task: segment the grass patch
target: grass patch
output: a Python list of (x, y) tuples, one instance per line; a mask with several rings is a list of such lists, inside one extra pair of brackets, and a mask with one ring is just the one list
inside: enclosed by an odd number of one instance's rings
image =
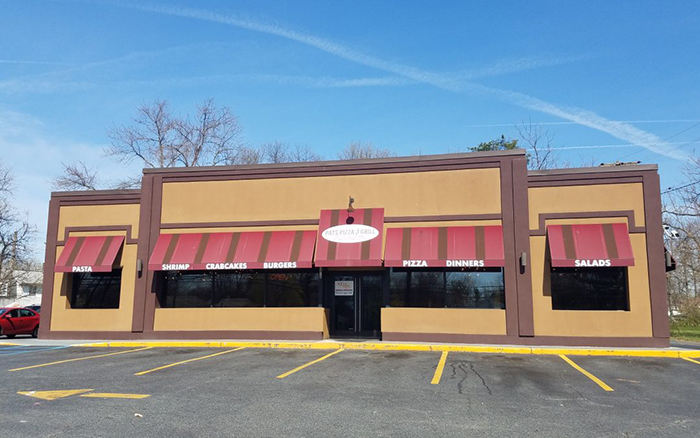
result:
[(673, 339), (689, 341), (700, 342), (700, 325), (691, 325), (675, 323), (671, 323), (671, 336)]

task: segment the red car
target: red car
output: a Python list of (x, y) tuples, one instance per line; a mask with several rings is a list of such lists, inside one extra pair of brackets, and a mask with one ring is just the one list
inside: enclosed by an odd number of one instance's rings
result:
[(9, 338), (13, 338), (18, 334), (30, 334), (36, 338), (38, 334), (40, 319), (40, 315), (32, 310), (27, 308), (0, 308), (0, 335), (4, 335)]

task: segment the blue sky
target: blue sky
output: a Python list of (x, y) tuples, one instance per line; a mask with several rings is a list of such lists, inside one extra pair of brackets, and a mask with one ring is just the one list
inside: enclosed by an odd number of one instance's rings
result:
[(700, 3), (693, 1), (478, 2), (474, 1), (238, 1), (116, 2), (0, 0), (0, 156), (18, 175), (17, 203), (39, 228), (38, 254), (43, 243), (51, 177), (60, 172), (60, 163), (80, 159), (99, 167), (105, 178), (116, 179), (139, 168), (116, 165), (101, 157), (109, 125), (127, 123), (138, 105), (160, 98), (168, 100), (177, 112), (187, 112), (209, 97), (233, 110), (242, 125), (245, 142), (252, 147), (272, 140), (307, 145), (329, 159), (351, 141), (371, 142), (400, 154), (456, 152), (502, 135), (516, 137), (514, 125), (525, 119), (541, 123), (554, 137), (562, 159), (572, 163), (640, 160), (659, 164), (664, 188), (679, 184), (684, 163), (700, 142)]

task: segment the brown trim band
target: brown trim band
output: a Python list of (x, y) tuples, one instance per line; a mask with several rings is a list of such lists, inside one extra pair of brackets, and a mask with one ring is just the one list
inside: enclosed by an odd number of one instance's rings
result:
[(325, 168), (320, 166), (303, 169), (268, 171), (264, 169), (251, 169), (245, 172), (225, 168), (199, 173), (169, 173), (162, 176), (166, 183), (175, 182), (208, 181), (229, 181), (244, 180), (328, 177), (352, 175), (368, 175), (425, 172), (458, 170), (479, 169), (498, 168), (500, 160), (496, 160), (472, 163), (447, 164), (443, 163), (432, 163), (428, 165), (407, 166), (399, 167), (390, 165), (385, 167), (374, 167), (361, 168), (350, 166), (343, 168)]
[(651, 347), (664, 348), (670, 346), (669, 338), (645, 337), (583, 337), (545, 336), (525, 337), (505, 335), (444, 334), (434, 333), (418, 333), (382, 332), (382, 341), (421, 342), (454, 343), (479, 343), (506, 344), (536, 346), (562, 346), (615, 347)]
[(636, 225), (635, 212), (632, 210), (622, 210), (620, 211), (607, 211), (585, 212), (546, 213), (540, 213), (538, 216), (538, 222), (539, 228), (534, 230), (530, 228), (530, 236), (542, 236), (546, 235), (546, 220), (569, 219), (584, 219), (607, 218), (615, 218), (622, 217), (627, 218), (628, 225), (630, 233), (646, 233), (646, 227)]
[(528, 188), (553, 187), (579, 186), (596, 185), (620, 184), (629, 183), (642, 183), (642, 176), (609, 178), (578, 179), (573, 176), (565, 179), (561, 178), (552, 180), (543, 178), (531, 179), (528, 183)]
[(40, 336), (44, 339), (96, 340), (130, 340), (171, 339), (176, 340), (219, 339), (271, 340), (323, 340), (323, 332), (291, 331), (151, 331), (147, 332), (107, 331), (49, 331)]
[(138, 237), (132, 237), (132, 225), (115, 225), (113, 226), (79, 226), (65, 227), (63, 235), (63, 239), (56, 242), (57, 247), (65, 245), (67, 240), (71, 233), (80, 232), (93, 232), (116, 231), (124, 231), (126, 234), (125, 244), (138, 244)]
[[(183, 223), (164, 223), (160, 225), (160, 229), (182, 229), (195, 228), (254, 227), (277, 226), (311, 226), (320, 224), (318, 219), (292, 219), (290, 220), (277, 220), (243, 221), (211, 222)], [(499, 212), (495, 214), (444, 215), (420, 216), (407, 216), (385, 217), (384, 222), (390, 223), (426, 222), (459, 221), (502, 220), (502, 216)]]
[(184, 167), (172, 168), (149, 168), (143, 170), (144, 175), (154, 174), (183, 176), (192, 174), (200, 176), (215, 173), (224, 173), (243, 175), (254, 173), (273, 175), (284, 173), (304, 173), (310, 170), (316, 170), (316, 172), (331, 172), (338, 173), (348, 170), (380, 170), (385, 171), (397, 168), (401, 170), (416, 168), (454, 165), (494, 163), (518, 157), (524, 157), (525, 151), (521, 149), (514, 150), (478, 152), (395, 157), (352, 160), (341, 160), (253, 165), (213, 166)]

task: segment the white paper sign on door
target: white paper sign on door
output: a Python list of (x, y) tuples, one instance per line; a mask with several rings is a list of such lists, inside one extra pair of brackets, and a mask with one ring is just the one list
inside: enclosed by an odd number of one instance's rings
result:
[(354, 281), (334, 281), (334, 288), (335, 296), (353, 296), (354, 292)]

